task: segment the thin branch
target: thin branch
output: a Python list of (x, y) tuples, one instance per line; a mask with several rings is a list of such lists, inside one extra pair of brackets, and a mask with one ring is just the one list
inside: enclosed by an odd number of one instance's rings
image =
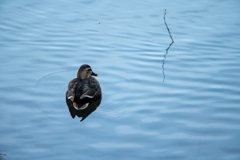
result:
[(166, 10), (165, 8), (165, 13), (163, 19), (164, 17), (164, 21), (167, 29), (169, 33), (170, 37), (172, 41), (173, 44), (174, 42), (174, 41), (172, 37), (169, 29), (165, 20)]
[(163, 19), (164, 17), (164, 21), (167, 29), (169, 33), (170, 37), (172, 41), (168, 48), (166, 49), (166, 53), (165, 53), (162, 66), (163, 70), (162, 73), (163, 71), (163, 77), (164, 75), (163, 82), (165, 82), (165, 78), (164, 69), (164, 62), (166, 58), (166, 56), (168, 53), (168, 51), (171, 46), (174, 42), (173, 38), (172, 37), (169, 29), (165, 20), (166, 10), (165, 8), (165, 13)]

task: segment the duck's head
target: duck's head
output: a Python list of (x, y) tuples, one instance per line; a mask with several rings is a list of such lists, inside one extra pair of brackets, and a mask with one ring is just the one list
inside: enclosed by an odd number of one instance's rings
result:
[(83, 79), (87, 79), (88, 78), (92, 75), (94, 76), (98, 76), (98, 74), (94, 73), (89, 65), (85, 64), (83, 65), (78, 69), (77, 74), (77, 78)]

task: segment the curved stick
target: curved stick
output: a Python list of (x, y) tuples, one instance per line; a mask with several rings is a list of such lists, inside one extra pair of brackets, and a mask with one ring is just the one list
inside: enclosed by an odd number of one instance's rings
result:
[(163, 19), (164, 17), (164, 21), (167, 29), (169, 33), (170, 37), (172, 41), (173, 44), (174, 42), (174, 41), (172, 37), (169, 29), (165, 20), (166, 10), (165, 8), (165, 13)]
[(162, 73), (163, 71), (163, 77), (164, 75), (163, 82), (165, 82), (164, 79), (165, 81), (164, 67), (164, 62), (166, 58), (166, 56), (168, 53), (168, 51), (171, 46), (174, 42), (173, 38), (172, 37), (169, 29), (165, 20), (166, 10), (165, 8), (165, 13), (163, 19), (164, 17), (164, 21), (167, 29), (169, 33), (170, 37), (172, 41), (168, 48), (166, 49), (166, 53), (165, 53), (162, 66), (163, 70)]

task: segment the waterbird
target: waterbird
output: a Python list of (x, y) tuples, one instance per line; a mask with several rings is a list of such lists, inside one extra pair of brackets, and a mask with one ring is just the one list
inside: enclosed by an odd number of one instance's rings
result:
[(72, 118), (75, 118), (75, 116), (82, 117), (81, 121), (82, 121), (94, 111), (97, 109), (101, 102), (102, 98), (101, 88), (99, 83), (96, 78), (92, 77), (94, 76), (98, 76), (98, 74), (94, 73), (91, 68), (88, 64), (82, 64), (84, 65), (80, 66), (77, 72), (77, 77), (70, 81), (68, 85), (68, 89), (66, 93), (66, 102), (68, 106), (70, 114), (71, 114)]

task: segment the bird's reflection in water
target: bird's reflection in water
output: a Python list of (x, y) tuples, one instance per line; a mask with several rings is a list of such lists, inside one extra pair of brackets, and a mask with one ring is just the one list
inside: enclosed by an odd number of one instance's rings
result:
[(166, 54), (165, 52), (162, 66), (163, 70), (162, 69), (163, 77), (163, 82), (165, 82), (165, 78), (164, 67), (166, 56), (168, 53), (168, 51), (171, 46), (174, 42), (173, 40), (172, 42), (166, 50)]
[(87, 117), (94, 111), (98, 108), (96, 107), (99, 106), (101, 102), (101, 99), (97, 101), (96, 102), (89, 105), (86, 109), (80, 110), (75, 109), (72, 102), (70, 101), (72, 100), (67, 99), (67, 95), (66, 98), (66, 102), (68, 106), (70, 114), (71, 114), (72, 118), (75, 118), (75, 116), (82, 117), (81, 121), (82, 121)]

